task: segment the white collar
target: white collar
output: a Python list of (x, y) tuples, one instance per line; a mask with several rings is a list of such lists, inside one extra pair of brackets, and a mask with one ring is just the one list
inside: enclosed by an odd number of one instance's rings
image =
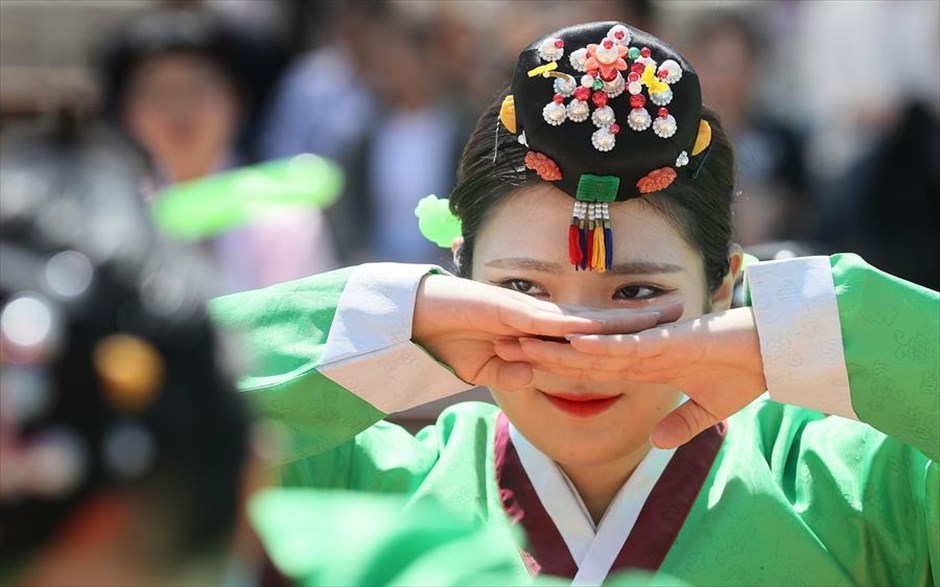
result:
[(675, 450), (651, 449), (618, 492), (596, 528), (585, 506), (570, 481), (553, 461), (535, 447), (510, 422), (509, 433), (522, 465), (534, 488), (539, 499), (563, 538), (579, 570), (573, 581), (573, 585), (601, 585), (632, 530), (641, 510), (653, 488), (666, 468)]

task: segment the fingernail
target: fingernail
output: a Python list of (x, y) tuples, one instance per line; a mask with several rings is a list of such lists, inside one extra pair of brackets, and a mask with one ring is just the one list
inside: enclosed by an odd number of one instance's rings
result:
[(658, 430), (654, 430), (654, 431), (650, 438), (650, 441), (653, 446), (659, 449), (668, 449), (673, 448), (674, 444), (669, 433)]

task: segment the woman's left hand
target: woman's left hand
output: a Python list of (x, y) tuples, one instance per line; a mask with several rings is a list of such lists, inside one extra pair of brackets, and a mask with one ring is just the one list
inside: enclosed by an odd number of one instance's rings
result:
[(763, 393), (766, 388), (758, 336), (751, 308), (738, 308), (684, 321), (664, 325), (635, 334), (617, 335), (580, 335), (570, 337), (570, 345), (523, 338), (517, 345), (497, 347), (497, 352), (506, 360), (526, 360), (536, 369), (565, 374), (579, 374), (595, 381), (622, 379), (669, 384), (683, 390), (690, 399), (663, 418), (654, 429), (651, 440), (659, 448), (671, 448), (684, 444), (703, 431), (737, 412)]

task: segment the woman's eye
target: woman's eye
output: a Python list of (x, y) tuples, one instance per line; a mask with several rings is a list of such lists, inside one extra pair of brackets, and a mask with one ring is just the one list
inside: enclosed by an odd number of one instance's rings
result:
[(547, 291), (541, 286), (531, 281), (523, 279), (511, 279), (499, 282), (498, 281), (497, 285), (532, 296), (540, 296), (547, 295)]
[(621, 288), (617, 291), (614, 297), (616, 299), (641, 300), (654, 298), (665, 293), (665, 290), (651, 285), (629, 285)]

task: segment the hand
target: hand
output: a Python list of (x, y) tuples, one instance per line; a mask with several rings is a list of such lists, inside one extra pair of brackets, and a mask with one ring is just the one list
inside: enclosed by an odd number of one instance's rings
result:
[(530, 339), (500, 344), (499, 353), (504, 360), (528, 361), (537, 369), (551, 369), (597, 381), (622, 379), (669, 384), (683, 390), (690, 399), (663, 418), (653, 431), (651, 442), (659, 448), (672, 448), (687, 442), (699, 433), (739, 411), (765, 391), (766, 385), (755, 322), (751, 308), (738, 308), (689, 320), (661, 326), (635, 334), (570, 336), (570, 345)]
[(681, 306), (675, 305), (656, 311), (621, 310), (605, 311), (566, 307), (539, 300), (527, 295), (507, 289), (445, 275), (431, 275), (424, 278), (418, 291), (413, 322), (413, 340), (454, 370), (459, 377), (470, 383), (510, 390), (527, 386), (533, 378), (532, 366), (525, 361), (506, 361), (496, 355), (495, 346), (500, 340), (539, 336), (559, 338), (574, 334), (601, 334), (615, 332), (635, 332), (654, 326), (661, 320), (674, 320), (682, 311)]

